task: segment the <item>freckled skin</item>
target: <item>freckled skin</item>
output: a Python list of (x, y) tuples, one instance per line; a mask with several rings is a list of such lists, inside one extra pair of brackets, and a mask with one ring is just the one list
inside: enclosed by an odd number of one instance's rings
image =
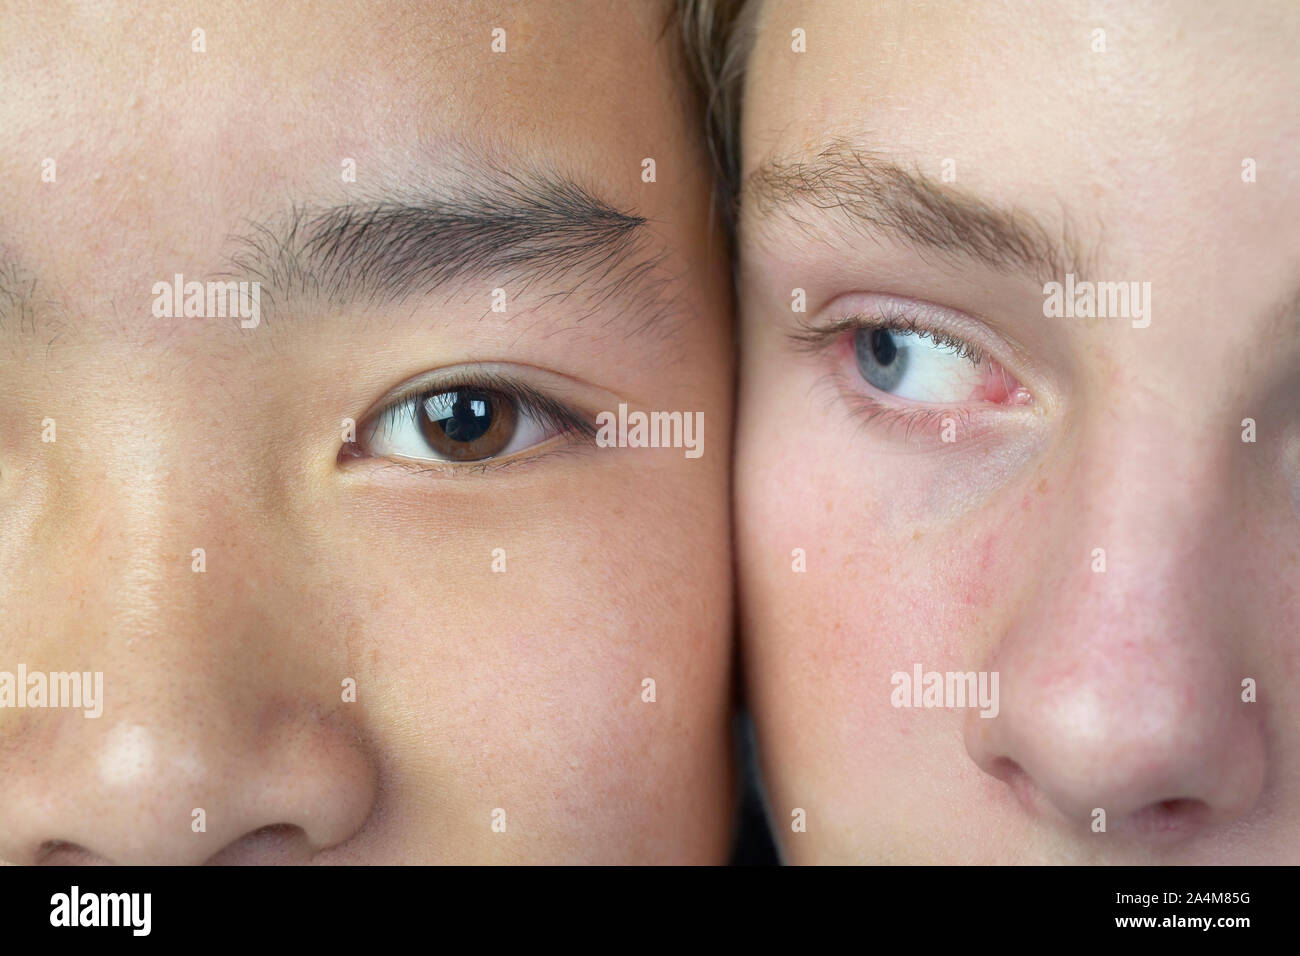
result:
[[(719, 863), (729, 841), (731, 601), (727, 456), (732, 380), (724, 257), (709, 211), (708, 156), (689, 125), (665, 10), (653, 5), (450, 3), (143, 3), (123, 17), (99, 5), (6, 4), (0, 14), (0, 242), (37, 279), (38, 338), (0, 347), (0, 666), (104, 671), (106, 704), (98, 722), (62, 711), (0, 710), (0, 861), (459, 863)], [(496, 278), (390, 307), (265, 312), (257, 330), (150, 315), (150, 285), (175, 273), (207, 278), (231, 254), (226, 238), (298, 201), (322, 205), (348, 200), (341, 160), (355, 158), (358, 190), (386, 177), (433, 178), (459, 143), (494, 154), (510, 169), (553, 168), (653, 224), (679, 297), (681, 327), (650, 337), (625, 337), (613, 304), (578, 323), (571, 308), (541, 304), (549, 286), (512, 296), (504, 319), (485, 308)], [(597, 393), (650, 410), (704, 411), (709, 429), (703, 458), (687, 460), (679, 449), (570, 449), (490, 473), (447, 478), (373, 462), (340, 466), (340, 420), (360, 421), (390, 389), (434, 369), (488, 360), (577, 382), (562, 399)], [(153, 773), (95, 768), (123, 727)], [(642, 157), (658, 159), (658, 182), (640, 182)], [(57, 159), (57, 182), (41, 184), (39, 161)], [(507, 29), (507, 53), (491, 53), (491, 30)], [(39, 422), (57, 420), (57, 442), (41, 443)], [(190, 51), (194, 27), (205, 28), (207, 53)], [(206, 572), (190, 571), (194, 547), (206, 548)], [(207, 832), (191, 831), (193, 809), (206, 810)], [(644, 678), (656, 680), (656, 702), (642, 702)], [(356, 702), (343, 702), (343, 679), (355, 680)], [(491, 571), (496, 548), (506, 553), (506, 573)], [(494, 810), (505, 811), (506, 832), (492, 831)]]
[[(759, 230), (755, 213), (740, 225), (742, 352), (735, 500), (744, 678), (756, 721), (774, 827), (787, 860), (804, 862), (941, 863), (1295, 863), (1300, 861), (1300, 659), (1294, 640), (1300, 617), (1290, 569), (1300, 524), (1291, 438), (1300, 430), (1300, 341), (1282, 304), (1295, 301), (1294, 250), (1300, 242), (1300, 177), (1291, 158), (1300, 146), (1293, 47), (1300, 32), (1294, 9), (1259, 4), (1228, 25), (1210, 4), (1102, 4), (1085, 16), (1068, 5), (971, 6), (955, 17), (949, 4), (767, 1), (744, 89), (743, 173), (771, 157), (809, 157), (831, 132), (936, 178), (945, 158), (956, 159), (957, 187), (999, 207), (1014, 206), (1057, 226), (1068, 208), (1080, 241), (1104, 260), (1102, 279), (1150, 281), (1153, 322), (1045, 320), (1041, 282), (968, 266), (947, 268), (891, 239), (820, 245), (788, 223)], [(826, 381), (828, 365), (791, 343), (790, 288), (806, 288), (810, 310), (838, 295), (896, 295), (963, 311), (1024, 349), (1032, 368), (1012, 360), (1007, 371), (1036, 390), (1033, 414), (967, 445), (927, 450), (859, 417)], [(926, 670), (999, 672), (1000, 714), (984, 720), (973, 710), (893, 708), (890, 676), (920, 663)], [(1248, 415), (1269, 423), (1268, 436), (1246, 445), (1238, 423)], [(1273, 172), (1248, 185), (1238, 175), (1245, 155)], [(808, 550), (808, 572), (794, 575), (784, 557), (795, 546)], [(1090, 30), (1105, 25), (1110, 52), (1090, 53)], [(1246, 677), (1270, 689), (1251, 705), (1240, 698)], [(790, 54), (792, 26), (807, 30), (808, 52)], [(807, 810), (807, 833), (789, 832), (791, 808)], [(1107, 809), (1107, 833), (1090, 829), (1096, 807)], [(1105, 549), (1105, 573), (1094, 572), (1094, 548)], [(1024, 453), (1003, 453), (1030, 432)]]

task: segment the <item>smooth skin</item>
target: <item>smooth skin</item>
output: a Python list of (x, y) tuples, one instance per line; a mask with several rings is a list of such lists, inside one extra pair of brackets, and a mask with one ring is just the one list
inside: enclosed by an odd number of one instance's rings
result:
[[(0, 246), (31, 306), (0, 321), (0, 513), (0, 669), (103, 671), (103, 717), (65, 710), (0, 709), (0, 858), (7, 862), (232, 863), (721, 862), (729, 839), (731, 592), (727, 488), (732, 366), (724, 249), (710, 215), (708, 168), (663, 5), (574, 2), (485, 6), (479, 2), (315, 4), (144, 4), (127, 15), (100, 4), (7, 4), (0, 16)], [(297, 205), (316, 209), (449, 178), (468, 156), (572, 179), (613, 207), (646, 219), (659, 287), (672, 301), (651, 324), (616, 292), (582, 290), (572, 275), (517, 284), (509, 274), (473, 275), (435, 293), (370, 303), (282, 297), (248, 330), (228, 319), (154, 317), (150, 287), (177, 274), (204, 280), (230, 266), (232, 237)], [(594, 418), (624, 401), (634, 408), (705, 412), (706, 450), (605, 448), (560, 437), (519, 454), (508, 467), (455, 469), (342, 456), (345, 419), (361, 423), (394, 388), (437, 369), (486, 364)], [(41, 181), (43, 159), (56, 159), (57, 181)], [(656, 182), (642, 181), (643, 158), (657, 160)], [(506, 52), (492, 52), (493, 28), (506, 30)], [(506, 312), (491, 311), (496, 287), (508, 292)], [(206, 53), (191, 50), (194, 28), (205, 30)], [(44, 420), (56, 422), (56, 440), (41, 441)]]

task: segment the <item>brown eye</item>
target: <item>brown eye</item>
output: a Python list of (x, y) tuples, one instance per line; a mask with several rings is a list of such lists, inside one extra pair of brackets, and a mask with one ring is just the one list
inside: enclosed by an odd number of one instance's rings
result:
[(397, 461), (431, 461), (455, 463), (482, 463), (492, 459), (509, 459), (562, 435), (594, 436), (595, 431), (586, 416), (540, 391), (522, 383), (508, 381), (499, 386), (492, 379), (482, 382), (428, 384), (423, 391), (414, 390), (380, 409), (357, 425), (354, 439), (346, 441), (339, 453), (339, 459), (389, 459)]
[(431, 394), (418, 401), (414, 410), (418, 427), (429, 448), (439, 456), (453, 461), (475, 461), (496, 457), (509, 446), (516, 431), (518, 416), (515, 400), (501, 393), (485, 389), (465, 388)]

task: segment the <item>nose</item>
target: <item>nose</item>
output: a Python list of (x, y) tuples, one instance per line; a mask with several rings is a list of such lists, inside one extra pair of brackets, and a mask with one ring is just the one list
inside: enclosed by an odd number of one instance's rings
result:
[(361, 829), (373, 802), (373, 771), (354, 744), (350, 730), (337, 716), (266, 704), (257, 712), (239, 716), (202, 707), (202, 713), (167, 721), (155, 708), (146, 722), (85, 718), (81, 712), (33, 711), (24, 728), (6, 727), (0, 788), (0, 858), (15, 864), (78, 863), (166, 864), (306, 862), (318, 852), (344, 843)]
[[(251, 508), (247, 499), (186, 476), (189, 480), (117, 480), (115, 495), (93, 495), (69, 478), (62, 492), (78, 499), (67, 508), (37, 501), (42, 519), (23, 540), (0, 535), (5, 619), (0, 621), (0, 672), (25, 671), (24, 706), (0, 706), (0, 860), (9, 862), (162, 864), (304, 862), (361, 834), (377, 799), (377, 767), (357, 703), (345, 701), (346, 655), (305, 581), (278, 577), (296, 564), (278, 542), (293, 538), (270, 508)], [(205, 571), (195, 572), (190, 545), (208, 542)]]
[(999, 673), (1000, 705), (996, 718), (967, 713), (964, 728), (967, 751), (978, 767), (1007, 784), (1028, 810), (1084, 834), (1103, 832), (1139, 843), (1167, 844), (1190, 840), (1248, 814), (1258, 802), (1266, 773), (1265, 735), (1257, 704), (1243, 700), (1243, 681), (1251, 675), (1242, 656), (1252, 624), (1231, 577), (1234, 550), (1245, 545), (1240, 519), (1223, 506), (1232, 499), (1227, 468), (1198, 459), (1156, 462), (1136, 453), (1118, 467), (1111, 453), (1108, 467), (1078, 467), (1065, 494), (1078, 506), (1039, 530), (1053, 551), (1024, 594), (988, 665)]

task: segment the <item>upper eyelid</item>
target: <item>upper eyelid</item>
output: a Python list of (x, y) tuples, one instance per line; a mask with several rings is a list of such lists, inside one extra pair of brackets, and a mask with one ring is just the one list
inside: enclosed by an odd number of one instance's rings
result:
[(437, 369), (408, 378), (387, 392), (367, 410), (361, 420), (367, 420), (407, 402), (413, 402), (419, 398), (459, 388), (491, 388), (504, 392), (503, 384), (512, 390), (520, 385), (515, 380), (496, 372), (476, 370), (473, 365), (460, 365), (445, 369)]
[[(846, 308), (835, 308), (846, 298), (852, 303), (854, 297), (839, 296), (820, 312), (837, 316), (821, 322), (809, 319), (800, 321), (796, 330), (789, 333), (796, 343), (816, 344), (825, 341), (825, 337), (861, 328), (894, 328), (940, 336), (972, 347), (983, 353), (991, 353), (990, 349), (978, 341), (988, 336), (977, 334), (976, 321), (955, 310), (925, 302), (891, 295), (866, 294), (858, 297), (871, 300), (871, 307), (853, 306)], [(960, 314), (968, 322), (955, 322), (952, 317)]]
[[(831, 318), (801, 318), (798, 329), (786, 332), (794, 343), (815, 354), (833, 340), (836, 334), (862, 325), (851, 324), (855, 318), (879, 313), (905, 326), (910, 318), (914, 327), (920, 330), (935, 330), (962, 340), (1005, 367), (1033, 392), (1037, 404), (1055, 408), (1061, 393), (1061, 381), (1049, 366), (1042, 365), (1023, 343), (1001, 331), (996, 325), (961, 309), (900, 295), (859, 292), (835, 297), (818, 311), (818, 315)], [(861, 300), (873, 300), (869, 308), (860, 304)]]
[(489, 380), (478, 380), (471, 378), (464, 380), (455, 380), (415, 389), (404, 396), (400, 395), (368, 416), (367, 421), (378, 416), (389, 414), (402, 407), (409, 407), (413, 416), (419, 403), (434, 395), (470, 388), (500, 393), (516, 401), (527, 412), (554, 421), (559, 420), (568, 425), (572, 425), (584, 431), (589, 427), (592, 437), (597, 433), (595, 425), (563, 403), (526, 384), (493, 378)]
[(566, 403), (547, 394), (541, 389), (519, 379), (488, 368), (477, 368), (472, 365), (463, 365), (417, 376), (392, 389), (363, 415), (360, 421), (366, 423), (395, 411), (408, 404), (414, 412), (416, 402), (431, 395), (463, 388), (477, 388), (499, 392), (517, 401), (528, 411), (590, 437), (594, 437), (597, 431), (595, 423)]
[(936, 328), (923, 324), (912, 315), (901, 315), (897, 317), (875, 316), (865, 313), (842, 317), (822, 327), (806, 323), (788, 334), (799, 349), (815, 353), (820, 351), (844, 333), (868, 329), (890, 329), (916, 334), (934, 341), (942, 346), (956, 349), (961, 357), (977, 360), (989, 357), (986, 349), (979, 344), (940, 328)]

